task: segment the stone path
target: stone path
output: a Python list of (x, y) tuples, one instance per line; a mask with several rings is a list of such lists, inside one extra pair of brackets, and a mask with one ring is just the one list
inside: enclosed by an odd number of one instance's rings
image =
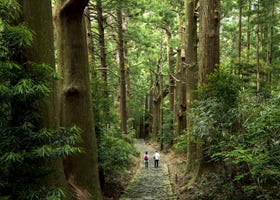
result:
[[(167, 165), (165, 162), (163, 153), (159, 152), (160, 154), (159, 168), (154, 168), (154, 162), (152, 158), (155, 150), (146, 145), (143, 139), (138, 139), (135, 144), (139, 152), (141, 157), (140, 162), (141, 162), (134, 177), (131, 182), (126, 189), (124, 193), (119, 200), (173, 200), (178, 199), (173, 193), (171, 184)], [(144, 166), (143, 157), (145, 151), (149, 151), (148, 152), (150, 158), (149, 167), (147, 170)]]

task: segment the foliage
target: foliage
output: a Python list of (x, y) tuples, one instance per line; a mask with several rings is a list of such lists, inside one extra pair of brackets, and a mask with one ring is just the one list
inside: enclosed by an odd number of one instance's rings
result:
[(46, 186), (42, 180), (51, 174), (56, 174), (58, 169), (51, 168), (50, 163), (54, 162), (59, 158), (74, 154), (80, 152), (79, 148), (74, 146), (80, 139), (79, 135), (80, 131), (78, 127), (64, 128), (57, 130), (52, 130), (44, 128), (40, 128), (43, 120), (42, 111), (41, 106), (51, 91), (48, 84), (56, 76), (51, 67), (47, 65), (30, 62), (23, 62), (24, 54), (23, 49), (32, 43), (32, 34), (23, 24), (19, 25), (12, 25), (17, 12), (18, 4), (14, 1), (7, 1), (5, 0), (0, 2), (1, 25), (0, 32), (0, 91), (0, 152), (0, 198), (3, 199), (61, 199), (64, 193), (61, 188)]
[(191, 112), (192, 113), (188, 113), (191, 125), (189, 133), (192, 137), (193, 143), (203, 143), (206, 149), (205, 154), (210, 155), (222, 146), (216, 145), (222, 142), (226, 142), (231, 140), (231, 132), (235, 130), (237, 123), (236, 116), (237, 114), (236, 107), (238, 100), (238, 96), (240, 89), (240, 82), (235, 76), (231, 75), (227, 72), (221, 70), (212, 74), (208, 79), (208, 84), (200, 88), (198, 92), (198, 100), (193, 102), (193, 108)]
[(187, 151), (189, 142), (188, 135), (187, 133), (183, 133), (183, 134), (177, 137), (176, 140), (176, 144), (174, 144), (175, 152), (178, 154), (185, 154)]
[(105, 177), (108, 182), (112, 182), (120, 177), (124, 174), (125, 170), (130, 168), (133, 163), (133, 156), (137, 156), (137, 152), (134, 146), (133, 147), (135, 135), (133, 132), (128, 134), (122, 134), (115, 129), (112, 128), (103, 132), (98, 140), (99, 167), (104, 171)]
[(207, 178), (202, 178), (198, 184), (198, 190), (196, 193), (196, 199), (213, 199), (223, 195), (223, 199), (279, 199), (280, 195), (278, 190), (280, 182), (279, 160), (280, 153), (279, 148), (279, 95), (272, 98), (267, 101), (260, 101), (261, 99), (248, 94), (244, 94), (239, 104), (239, 118), (241, 118), (243, 128), (237, 133), (232, 130), (230, 140), (222, 140), (212, 145), (221, 147), (212, 152), (211, 156), (214, 162), (223, 163), (223, 168), (219, 170), (219, 174), (209, 173)]
[[(202, 88), (199, 92), (200, 99), (195, 102), (190, 117), (192, 124), (189, 134), (192, 136), (192, 142), (202, 144), (206, 161), (214, 163), (220, 163), (221, 169), (219, 175), (213, 172), (212, 177), (205, 180), (203, 177), (198, 184), (197, 199), (207, 199), (221, 196), (225, 199), (278, 199), (280, 195), (278, 190), (280, 177), (279, 162), (280, 155), (279, 146), (280, 142), (279, 133), (280, 128), (279, 125), (279, 93), (269, 100), (262, 97), (253, 96), (247, 91), (240, 95), (238, 82), (234, 83), (233, 78), (229, 78), (224, 73), (221, 77), (214, 74), (209, 78), (209, 84)], [(185, 149), (188, 142), (188, 135), (186, 134), (178, 145), (178, 149)], [(228, 91), (231, 91), (229, 95)]]

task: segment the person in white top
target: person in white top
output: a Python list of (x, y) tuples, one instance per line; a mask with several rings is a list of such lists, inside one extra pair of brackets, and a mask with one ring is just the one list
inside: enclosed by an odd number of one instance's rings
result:
[(154, 167), (157, 168), (158, 168), (159, 161), (160, 157), (160, 154), (156, 151), (153, 157), (154, 157)]

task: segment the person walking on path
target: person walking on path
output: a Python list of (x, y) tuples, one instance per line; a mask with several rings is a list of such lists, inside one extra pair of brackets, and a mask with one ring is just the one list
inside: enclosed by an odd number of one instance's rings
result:
[(144, 159), (145, 168), (148, 168), (149, 158), (148, 152), (145, 152), (143, 159)]
[(158, 168), (159, 161), (160, 157), (160, 153), (159, 155), (158, 151), (156, 151), (153, 157), (154, 157), (154, 168)]

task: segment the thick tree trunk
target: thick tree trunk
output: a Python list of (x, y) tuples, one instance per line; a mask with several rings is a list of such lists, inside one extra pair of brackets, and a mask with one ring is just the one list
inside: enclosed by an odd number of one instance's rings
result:
[[(213, 73), (215, 69), (218, 69), (219, 61), (219, 37), (220, 15), (219, 17), (220, 11), (220, 0), (202, 0), (200, 4), (200, 16), (199, 20), (200, 24), (200, 31), (199, 38), (200, 46), (199, 51), (200, 55), (199, 72), (199, 86), (202, 86), (207, 83), (207, 76)], [(203, 148), (201, 145), (197, 145), (196, 148), (196, 167), (193, 169), (194, 173), (194, 179), (199, 176), (202, 171), (202, 165), (204, 162), (203, 152)]]
[(60, 71), (63, 77), (60, 90), (61, 106), (61, 126), (65, 127), (69, 127), (75, 124), (81, 128), (81, 136), (82, 140), (79, 145), (82, 149), (83, 153), (69, 157), (64, 160), (64, 166), (66, 177), (76, 196), (76, 199), (89, 199), (96, 200), (102, 199), (98, 173), (97, 148), (94, 127), (92, 104), (90, 89), (89, 72), (88, 55), (87, 53), (85, 24), (83, 20), (83, 13), (88, 1), (86, 0), (57, 0), (56, 5), (56, 14), (55, 19), (57, 38)]
[(220, 12), (220, 0), (201, 0), (200, 7), (200, 19), (199, 17), (200, 25), (199, 43), (200, 51), (199, 78), (199, 84), (200, 86), (207, 83), (207, 76), (214, 72), (214, 70), (218, 68), (219, 60), (219, 42)]
[[(34, 38), (32, 42), (32, 46), (26, 49), (25, 54), (27, 60), (32, 61), (38, 63), (44, 63), (50, 66), (55, 70), (54, 43), (51, 1), (49, 0), (21, 0), (23, 19), (24, 21), (33, 32), (34, 34)], [(51, 92), (46, 99), (42, 105), (41, 111), (43, 114), (43, 118), (40, 125), (40, 128), (46, 128), (56, 130), (58, 129), (59, 123), (57, 104), (57, 87), (54, 80), (49, 83), (49, 87), (51, 88)], [(57, 169), (57, 173), (49, 175), (43, 180), (43, 184), (45, 184), (52, 187), (63, 188), (65, 191), (66, 196), (65, 199), (71, 199), (67, 194), (67, 190), (69, 190), (63, 171), (62, 159), (58, 159), (52, 162), (46, 161), (48, 166), (52, 167)]]
[[(191, 104), (192, 102), (195, 98), (194, 92), (197, 88), (198, 84), (198, 76), (197, 53), (197, 17), (196, 10), (197, 0), (187, 0), (185, 1), (186, 11), (186, 54), (187, 76), (187, 112), (191, 113)], [(188, 171), (192, 169), (196, 166), (196, 161), (197, 163), (196, 156), (197, 152), (196, 151), (196, 145), (197, 144), (193, 143), (193, 139), (191, 135), (189, 133), (189, 140), (190, 142), (188, 146), (187, 157), (188, 161), (187, 162), (187, 169)], [(190, 133), (190, 121), (188, 117), (187, 118), (187, 128)]]
[(121, 125), (120, 124), (122, 133), (127, 133), (127, 121), (126, 94), (126, 72), (125, 68), (124, 47), (123, 28), (122, 29), (123, 24), (122, 15), (122, 11), (119, 7), (119, 9), (117, 9), (117, 13), (118, 33), (118, 46), (119, 64), (120, 84), (120, 107)]
[(161, 93), (160, 73), (160, 68), (159, 64), (157, 70), (156, 74), (156, 78), (155, 83), (152, 90), (153, 95), (153, 105), (152, 107), (153, 111), (152, 116), (153, 116), (152, 121), (153, 119), (152, 128), (152, 136), (153, 138), (157, 138), (159, 136), (161, 128), (161, 105), (162, 98), (160, 93)]

